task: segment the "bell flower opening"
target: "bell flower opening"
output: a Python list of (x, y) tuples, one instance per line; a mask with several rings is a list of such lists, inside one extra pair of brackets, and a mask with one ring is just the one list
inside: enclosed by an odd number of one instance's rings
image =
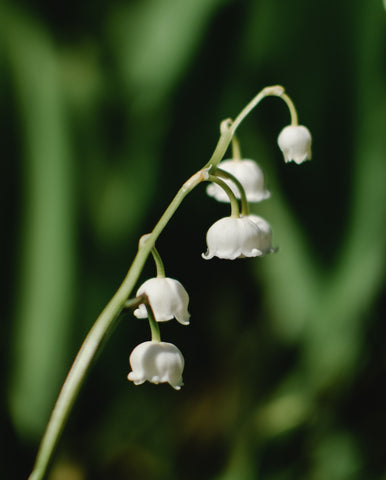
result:
[(183, 383), (182, 375), (184, 367), (184, 359), (182, 353), (175, 345), (166, 342), (150, 341), (146, 341), (135, 347), (130, 356), (129, 360), (132, 370), (126, 377), (136, 385), (144, 384), (145, 380), (155, 384), (168, 383), (176, 390), (180, 390)]
[[(239, 180), (245, 191), (248, 202), (259, 202), (270, 197), (270, 192), (264, 186), (264, 175), (262, 170), (254, 160), (246, 159), (230, 159), (221, 161), (218, 165), (218, 168), (231, 174)], [(229, 198), (220, 186), (213, 183), (208, 185), (206, 190), (208, 195), (215, 198), (217, 201), (229, 203)], [(237, 198), (240, 199), (240, 193), (238, 189), (230, 179), (223, 179), (230, 187)]]
[(251, 257), (262, 256), (263, 252), (260, 249), (262, 233), (256, 223), (251, 220), (246, 216), (237, 218), (231, 217), (224, 217), (213, 224), (209, 229), (206, 236), (207, 246), (207, 252), (201, 256), (207, 260), (216, 257), (223, 259), (235, 259), (241, 257)]
[[(190, 324), (190, 314), (188, 310), (189, 296), (185, 289), (179, 281), (168, 277), (155, 277), (144, 282), (139, 288), (137, 292), (137, 296), (146, 294), (154, 314), (155, 320), (158, 322), (168, 321), (174, 318), (181, 324), (186, 325)], [(134, 315), (138, 318), (146, 318), (148, 315), (145, 305), (141, 304), (138, 309), (134, 310)]]
[(291, 125), (285, 127), (280, 133), (277, 141), (280, 148), (283, 153), (285, 162), (294, 161), (297, 165), (308, 159), (311, 160), (312, 155), (311, 148), (312, 138), (308, 129), (302, 125)]

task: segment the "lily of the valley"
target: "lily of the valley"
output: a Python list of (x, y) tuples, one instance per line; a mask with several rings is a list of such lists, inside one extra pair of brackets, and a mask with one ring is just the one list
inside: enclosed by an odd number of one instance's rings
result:
[[(230, 159), (221, 161), (218, 165), (218, 168), (231, 174), (238, 179), (244, 188), (248, 202), (259, 202), (269, 197), (270, 193), (264, 186), (264, 175), (262, 170), (255, 161), (248, 159)], [(213, 197), (220, 202), (229, 202), (229, 197), (221, 187), (214, 183), (208, 184), (207, 190), (208, 195)], [(230, 187), (237, 198), (240, 198), (240, 194), (238, 189), (230, 179), (223, 179)]]
[[(185, 289), (179, 281), (168, 277), (155, 277), (144, 282), (139, 288), (137, 292), (137, 296), (146, 294), (154, 314), (155, 320), (158, 322), (168, 321), (174, 318), (180, 323), (184, 325), (189, 325), (190, 315), (188, 311), (189, 297)], [(134, 315), (138, 318), (147, 318), (147, 311), (145, 305), (141, 304), (138, 309), (134, 310)]]
[(293, 161), (298, 164), (299, 164), (312, 157), (311, 148), (312, 138), (310, 132), (305, 126), (299, 125), (291, 125), (285, 127), (280, 133), (278, 137), (278, 145), (283, 153), (285, 162)]
[(252, 257), (261, 256), (265, 253), (262, 248), (264, 244), (264, 235), (256, 223), (247, 216), (241, 217), (224, 217), (213, 224), (209, 229), (206, 236), (207, 246), (207, 252), (201, 256), (205, 259), (210, 259), (216, 257), (223, 259), (235, 259), (239, 257)]
[(137, 386), (147, 381), (155, 384), (164, 383), (169, 383), (175, 390), (180, 390), (183, 383), (182, 375), (184, 367), (184, 359), (182, 353), (175, 345), (165, 342), (151, 341), (147, 341), (138, 345), (131, 353), (129, 360), (132, 370), (128, 375), (128, 380), (133, 381)]

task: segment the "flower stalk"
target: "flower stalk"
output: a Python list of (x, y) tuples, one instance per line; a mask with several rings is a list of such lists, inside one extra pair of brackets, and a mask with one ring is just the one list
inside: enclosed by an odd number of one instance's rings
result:
[[(237, 198), (229, 186), (217, 177), (230, 178), (229, 174), (216, 170), (217, 166), (222, 159), (231, 142), (238, 127), (244, 119), (259, 103), (266, 96), (279, 96), (286, 102), (291, 114), (292, 125), (297, 125), (297, 114), (292, 102), (284, 92), (284, 88), (280, 86), (265, 87), (252, 100), (233, 121), (229, 119), (222, 121), (220, 128), (220, 137), (213, 153), (207, 164), (184, 183), (153, 229), (140, 244), (136, 255), (121, 285), (98, 317), (85, 339), (66, 378), (52, 413), (40, 445), (35, 464), (29, 480), (42, 480), (45, 476), (54, 451), (74, 403), (92, 363), (108, 335), (117, 324), (118, 318), (124, 308), (133, 308), (144, 303), (147, 309), (152, 338), (152, 342), (161, 343), (159, 328), (153, 311), (145, 295), (141, 295), (132, 299), (128, 300), (136, 284), (148, 257), (152, 253), (156, 264), (158, 277), (164, 277), (165, 273), (161, 258), (155, 248), (156, 241), (186, 196), (203, 181), (211, 181), (220, 184), (230, 198), (232, 213), (229, 221), (246, 224), (251, 231), (250, 237), (257, 235), (254, 223), (245, 218), (240, 218)], [(242, 186), (233, 178), (232, 179), (240, 191), (242, 206), (242, 215), (248, 215), (248, 206)], [(248, 243), (248, 238), (242, 254), (249, 256), (254, 256), (258, 254)], [(174, 347), (173, 353), (178, 361), (179, 368), (182, 372), (183, 364), (179, 351)], [(180, 377), (169, 381), (176, 390), (180, 388)], [(234, 156), (241, 156), (236, 138), (233, 143)], [(169, 344), (163, 344), (162, 348), (170, 349)]]
[[(217, 168), (214, 173), (218, 177), (227, 179), (234, 183), (236, 186), (240, 195), (241, 205), (241, 215), (245, 216), (249, 215), (249, 205), (246, 194), (245, 190), (241, 183), (235, 176), (228, 172), (219, 168)], [(234, 195), (232, 191), (233, 197)]]
[[(231, 216), (237, 218), (239, 217), (240, 213), (237, 199), (231, 188), (222, 180), (217, 177), (221, 176), (222, 172), (215, 169), (215, 175), (209, 175), (207, 180), (220, 186), (224, 190), (228, 197), (231, 205)], [(244, 190), (240, 183), (239, 185), (242, 191)], [(235, 183), (239, 182), (235, 179)]]
[(241, 159), (241, 153), (240, 144), (236, 135), (234, 134), (232, 137), (232, 159), (236, 161), (240, 161)]
[(284, 92), (280, 95), (280, 97), (287, 105), (290, 112), (291, 118), (291, 125), (294, 126), (298, 125), (298, 117), (296, 109), (294, 104), (290, 97)]
[(163, 262), (160, 255), (158, 251), (154, 246), (151, 251), (156, 267), (157, 275), (158, 278), (164, 278), (165, 276), (165, 270)]
[(126, 307), (134, 307), (144, 302), (137, 298), (127, 303), (146, 261), (157, 239), (185, 197), (201, 182), (207, 179), (207, 170), (200, 170), (184, 183), (156, 225), (146, 241), (141, 244), (130, 268), (121, 285), (95, 322), (85, 339), (74, 361), (60, 392), (41, 442), (33, 470), (28, 480), (43, 480), (55, 449), (76, 398), (94, 359), (103, 341), (115, 325), (121, 311)]
[(221, 134), (213, 155), (205, 166), (209, 168), (215, 168), (223, 157), (238, 127), (251, 111), (265, 98), (269, 96), (276, 96), (282, 99), (286, 104), (289, 109), (291, 117), (291, 125), (298, 125), (298, 120), (297, 113), (294, 105), (291, 99), (285, 92), (285, 88), (279, 85), (266, 87), (259, 92), (246, 106), (239, 114), (234, 121), (227, 119), (222, 122), (220, 126), (220, 132)]
[(146, 298), (145, 304), (147, 312), (149, 324), (151, 332), (151, 340), (154, 341), (160, 342), (161, 340), (160, 330), (157, 322), (156, 322), (154, 314), (151, 306), (149, 302), (147, 296)]

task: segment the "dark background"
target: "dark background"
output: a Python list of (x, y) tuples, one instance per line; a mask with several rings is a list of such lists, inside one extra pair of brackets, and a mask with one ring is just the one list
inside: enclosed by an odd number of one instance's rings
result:
[[(238, 130), (243, 153), (263, 167), (272, 198), (252, 208), (270, 222), (279, 253), (262, 259), (204, 262), (205, 233), (212, 223), (229, 212), (229, 206), (215, 203), (201, 186), (188, 197), (157, 242), (169, 276), (179, 279), (190, 294), (191, 325), (185, 328), (173, 321), (160, 326), (163, 339), (177, 344), (186, 358), (183, 389), (177, 393), (167, 385), (146, 384), (136, 387), (126, 380), (130, 350), (149, 337), (147, 324), (125, 313), (86, 381), (57, 450), (49, 480), (309, 480), (386, 480), (385, 305), (384, 301), (386, 210), (386, 14), (381, 0), (326, 2), (269, 0), (163, 0), (54, 2), (32, 0), (0, 3), (1, 240), (2, 264), (0, 407), (1, 423), (0, 478), (26, 479), (61, 384), (86, 333), (123, 278), (135, 254), (139, 237), (150, 231), (183, 182), (207, 162), (217, 141), (220, 120), (235, 116), (262, 87), (282, 83), (298, 108), (299, 119), (313, 134), (313, 160), (302, 165), (284, 164), (275, 138), (290, 119), (284, 103), (275, 98), (266, 99)], [(141, 281), (155, 274), (153, 263), (147, 262)]]

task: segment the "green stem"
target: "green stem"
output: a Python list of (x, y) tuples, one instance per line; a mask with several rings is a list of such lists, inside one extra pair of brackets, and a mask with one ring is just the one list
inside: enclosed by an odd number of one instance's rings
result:
[(235, 176), (228, 172), (219, 168), (217, 168), (214, 172), (215, 175), (219, 177), (225, 178), (231, 180), (236, 186), (237, 187), (240, 194), (241, 206), (241, 213), (244, 217), (245, 216), (249, 215), (249, 205), (245, 191), (245, 190), (241, 183)]
[[(296, 113), (292, 103), (284, 93), (284, 88), (280, 86), (265, 87), (241, 112), (236, 118), (234, 122), (228, 119), (221, 123), (221, 134), (213, 154), (209, 161), (204, 167), (185, 182), (164, 213), (148, 238), (140, 247), (126, 276), (121, 285), (95, 322), (85, 339), (79, 351), (64, 383), (52, 413), (40, 445), (35, 464), (29, 480), (42, 480), (45, 475), (54, 450), (68, 418), (69, 414), (92, 362), (103, 341), (116, 322), (138, 280), (139, 276), (148, 257), (154, 246), (157, 239), (187, 194), (193, 190), (201, 181), (208, 180), (220, 184), (230, 198), (232, 211), (231, 216), (239, 217), (239, 210), (237, 200), (231, 189), (219, 178), (209, 175), (209, 170), (214, 170), (223, 157), (237, 128), (243, 120), (250, 112), (264, 97), (271, 95), (282, 97), (291, 110), (292, 121), (297, 120)], [(138, 299), (134, 299), (132, 303), (137, 305)]]
[(216, 168), (218, 164), (222, 159), (232, 139), (233, 133), (231, 128), (232, 126), (232, 119), (227, 119), (221, 122), (220, 129), (220, 137), (213, 153), (211, 157), (207, 163), (204, 168)]
[(154, 341), (160, 342), (161, 338), (159, 326), (156, 320), (155, 319), (154, 313), (150, 304), (148, 300), (145, 304), (147, 311), (149, 324), (151, 332), (151, 340)]
[(277, 85), (275, 86), (266, 87), (259, 92), (247, 105), (240, 113), (232, 124), (231, 126), (232, 134), (233, 135), (238, 127), (250, 112), (259, 104), (261, 100), (268, 96), (276, 96), (281, 97), (284, 93), (284, 87)]
[(236, 161), (240, 161), (241, 159), (241, 153), (240, 144), (236, 135), (234, 134), (232, 138), (232, 159)]
[[(207, 180), (209, 181), (217, 184), (224, 190), (228, 197), (230, 201), (231, 205), (231, 216), (237, 218), (240, 216), (239, 207), (237, 199), (235, 195), (232, 190), (227, 183), (222, 180), (217, 176), (213, 175), (209, 175)], [(218, 169), (216, 169), (217, 173)]]
[[(151, 250), (151, 253), (156, 266), (157, 276), (159, 278), (164, 278), (165, 276), (165, 270), (163, 262), (161, 257), (158, 251), (154, 245)], [(150, 238), (152, 234), (144, 234), (140, 239), (139, 243), (139, 247), (143, 246), (145, 242), (147, 242), (149, 238)]]
[[(122, 291), (123, 293), (123, 284), (103, 311), (88, 334), (79, 351), (63, 385), (48, 424), (39, 449), (34, 468), (28, 480), (38, 480), (43, 479), (51, 457), (77, 395), (84, 380), (93, 359), (97, 353), (102, 341), (106, 334), (112, 327), (114, 322), (118, 316), (123, 298)], [(141, 296), (130, 301), (126, 301), (122, 302), (122, 306), (129, 308), (137, 306), (144, 300)]]
[[(127, 300), (135, 286), (145, 263), (154, 245), (156, 240), (171, 218), (187, 194), (193, 190), (199, 183), (208, 178), (207, 170), (200, 170), (184, 183), (154, 228), (148, 239), (140, 247), (126, 276), (121, 285), (95, 322), (84, 341), (66, 378), (52, 413), (40, 445), (35, 464), (29, 480), (43, 480), (53, 453), (78, 393), (93, 360), (103, 340), (114, 325), (121, 311), (127, 304)], [(133, 304), (137, 305), (138, 299), (133, 299)]]
[(287, 105), (289, 109), (291, 117), (291, 125), (294, 126), (298, 125), (298, 118), (296, 109), (294, 105), (294, 104), (290, 98), (286, 93), (282, 93), (280, 96), (285, 102)]
[(154, 261), (156, 265), (157, 275), (158, 278), (165, 278), (165, 270), (163, 262), (161, 257), (156, 247), (153, 247), (151, 251)]
[(283, 99), (287, 105), (290, 111), (292, 125), (297, 125), (298, 120), (295, 107), (292, 101), (285, 93), (284, 87), (278, 85), (266, 87), (259, 92), (247, 105), (240, 113), (232, 123), (232, 119), (227, 119), (222, 122), (220, 126), (220, 130), (221, 134), (213, 155), (205, 166), (205, 168), (216, 168), (223, 157), (238, 127), (250, 112), (259, 104), (261, 100), (268, 96), (276, 96)]

